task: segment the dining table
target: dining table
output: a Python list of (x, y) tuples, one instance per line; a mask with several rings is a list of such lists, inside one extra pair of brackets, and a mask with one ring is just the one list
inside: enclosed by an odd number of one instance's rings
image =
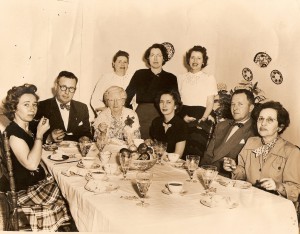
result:
[[(122, 173), (108, 174), (106, 179), (111, 183), (117, 186), (115, 190), (103, 193), (96, 193), (86, 189), (86, 185), (89, 181), (86, 176), (75, 175), (67, 176), (65, 172), (71, 167), (78, 167), (82, 156), (77, 146), (73, 145), (72, 147), (62, 147), (58, 149), (70, 158), (61, 161), (51, 160), (52, 151), (43, 150), (41, 158), (56, 181), (64, 197), (68, 202), (70, 211), (79, 232), (116, 233), (173, 233), (197, 233), (254, 234), (267, 233), (294, 234), (298, 233), (298, 222), (294, 204), (289, 200), (261, 190), (255, 187), (243, 188), (234, 186), (230, 183), (225, 186), (217, 180), (213, 181), (212, 186), (218, 196), (229, 198), (235, 206), (207, 206), (203, 201), (207, 195), (203, 185), (197, 178), (196, 172), (194, 176), (195, 180), (188, 183), (189, 175), (184, 167), (175, 167), (170, 162), (164, 161), (162, 165), (156, 164), (150, 169), (153, 174), (153, 178), (145, 201), (150, 205), (143, 207), (136, 205), (141, 200), (136, 183), (136, 170), (129, 170), (127, 174), (128, 180), (123, 180)], [(168, 192), (166, 185), (170, 181), (183, 182), (183, 193), (173, 194)], [(107, 146), (102, 150), (112, 152), (110, 163), (118, 163), (117, 154), (122, 146)], [(99, 158), (99, 152), (94, 149), (92, 154), (102, 170), (103, 165)], [(229, 180), (218, 175), (219, 179)]]

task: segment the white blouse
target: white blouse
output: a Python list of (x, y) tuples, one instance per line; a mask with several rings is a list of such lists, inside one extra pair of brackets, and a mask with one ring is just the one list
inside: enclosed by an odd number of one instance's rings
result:
[(210, 75), (201, 71), (198, 72), (194, 74), (190, 72), (186, 73), (177, 77), (179, 90), (183, 104), (183, 105), (192, 106), (201, 106), (206, 107), (206, 105), (207, 97), (213, 95), (217, 95), (217, 84), (215, 79), (213, 75)]

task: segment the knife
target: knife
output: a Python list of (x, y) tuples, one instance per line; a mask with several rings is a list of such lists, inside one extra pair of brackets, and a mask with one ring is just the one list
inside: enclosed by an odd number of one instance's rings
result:
[(74, 160), (76, 161), (72, 160), (74, 161), (68, 161), (62, 162), (54, 163), (54, 165), (64, 164), (67, 163), (71, 163), (81, 161), (79, 160)]

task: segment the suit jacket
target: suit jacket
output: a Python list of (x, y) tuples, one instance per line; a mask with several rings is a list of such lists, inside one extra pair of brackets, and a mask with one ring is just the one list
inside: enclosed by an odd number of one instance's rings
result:
[(218, 167), (219, 174), (229, 177), (232, 175), (223, 169), (223, 157), (229, 157), (235, 159), (237, 162), (237, 157), (239, 153), (245, 144), (248, 138), (254, 136), (253, 122), (250, 118), (244, 125), (244, 126), (240, 128), (229, 138), (226, 143), (226, 139), (231, 131), (232, 127), (230, 124), (230, 120), (226, 120), (217, 124), (214, 131), (213, 137), (210, 142), (206, 151), (199, 165), (211, 164), (209, 165), (214, 165)]
[(69, 116), (68, 129), (65, 128), (62, 117), (60, 113), (59, 107), (56, 101), (55, 97), (53, 98), (47, 99), (43, 101), (40, 101), (38, 105), (38, 110), (35, 119), (39, 119), (44, 116), (49, 119), (50, 124), (50, 128), (44, 135), (44, 141), (53, 129), (61, 129), (68, 133), (72, 133), (72, 135), (65, 135), (64, 140), (78, 141), (79, 138), (83, 136), (91, 137), (88, 108), (86, 104), (73, 100), (71, 100), (70, 105), (70, 111)]

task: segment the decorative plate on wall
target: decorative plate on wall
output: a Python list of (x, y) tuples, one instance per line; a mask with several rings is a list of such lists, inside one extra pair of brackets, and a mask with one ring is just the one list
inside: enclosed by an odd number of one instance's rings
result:
[(242, 74), (243, 78), (247, 81), (252, 81), (253, 77), (253, 75), (252, 71), (248, 68), (247, 67), (242, 70)]
[(271, 79), (274, 83), (278, 85), (282, 83), (283, 81), (283, 77), (280, 71), (276, 70), (272, 70), (274, 71), (271, 71), (270, 75)]
[(255, 56), (254, 58), (254, 62), (261, 67), (267, 67), (268, 65), (272, 60), (272, 59), (267, 53), (263, 52), (258, 52)]
[(167, 42), (162, 43), (162, 45), (167, 49), (168, 57), (168, 61), (172, 58), (175, 52), (175, 48), (174, 47), (171, 43)]

